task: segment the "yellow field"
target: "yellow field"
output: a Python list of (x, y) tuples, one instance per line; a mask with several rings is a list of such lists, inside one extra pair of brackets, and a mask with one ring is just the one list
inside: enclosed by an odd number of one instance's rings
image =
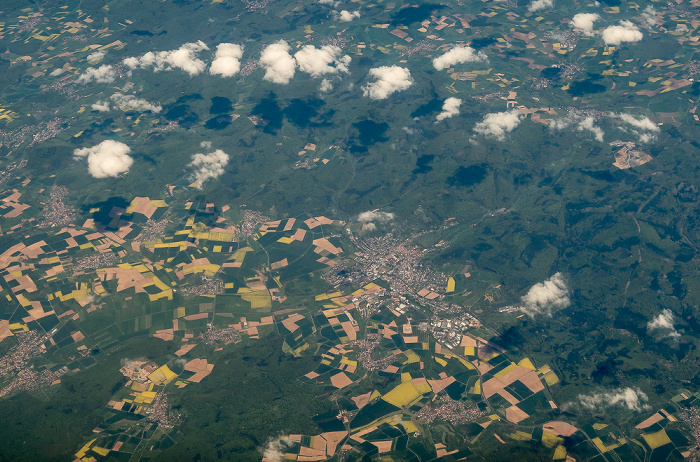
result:
[(417, 354), (410, 350), (407, 350), (403, 352), (407, 357), (408, 358), (405, 364), (410, 364), (420, 362), (420, 358)]
[(425, 384), (418, 385), (416, 388), (418, 392), (422, 394), (426, 394), (432, 392), (432, 388), (430, 387), (429, 383), (423, 383)]
[(85, 455), (90, 448), (92, 444), (97, 440), (95, 438), (87, 443), (76, 453), (76, 457), (79, 459), (85, 456)]
[(446, 293), (449, 293), (454, 292), (455, 288), (455, 282), (454, 278), (450, 277), (448, 280), (447, 286), (446, 289)]
[[(241, 296), (242, 299), (247, 301), (251, 303), (251, 308), (256, 309), (267, 308), (271, 308), (271, 301), (270, 296), (268, 292), (264, 290), (258, 291), (252, 291), (248, 293), (243, 293)], [(241, 291), (239, 288), (239, 292)]]
[(343, 294), (340, 292), (333, 292), (335, 293), (325, 294), (315, 296), (315, 301), (320, 301), (329, 299), (337, 297), (339, 297)]
[(550, 371), (550, 372), (544, 375), (543, 377), (547, 384), (551, 386), (556, 384), (560, 381), (559, 380), (555, 373)]
[(221, 265), (211, 264), (203, 264), (187, 268), (183, 270), (183, 274), (198, 273), (203, 272), (207, 276), (212, 277), (219, 269)]
[(94, 452), (102, 456), (106, 456), (108, 455), (110, 451), (109, 449), (96, 446), (95, 445), (92, 449)]
[(652, 450), (672, 442), (664, 430), (663, 429), (657, 432), (649, 434), (643, 434), (642, 436), (646, 442)]
[(499, 379), (503, 377), (509, 373), (510, 372), (518, 368), (517, 364), (513, 363), (512, 363), (504, 369), (494, 375), (495, 378)]
[(413, 433), (418, 431), (418, 429), (415, 424), (411, 421), (402, 421), (401, 423), (404, 427), (407, 433)]
[(230, 259), (232, 259), (236, 261), (243, 261), (243, 260), (248, 252), (252, 252), (253, 250), (251, 247), (247, 246), (243, 247), (238, 250), (232, 255)]
[(620, 446), (620, 444), (619, 443), (615, 443), (611, 445), (607, 446), (605, 445), (599, 437), (592, 439), (593, 442), (600, 451), (602, 453), (612, 450)]
[(553, 460), (562, 460), (566, 459), (567, 453), (565, 447), (560, 445), (556, 449), (553, 458)]
[(510, 438), (520, 441), (529, 441), (533, 438), (531, 438), (531, 434), (526, 433), (522, 431), (516, 431), (516, 432), (510, 435)]
[(534, 371), (536, 369), (529, 358), (525, 358), (518, 362), (518, 364), (519, 366), (527, 368)]
[(550, 367), (546, 364), (536, 371), (538, 372), (537, 373), (542, 375), (545, 374), (550, 371)]
[(469, 370), (474, 370), (475, 368), (475, 366), (470, 363), (470, 362), (460, 357), (457, 357), (458, 360)]
[(170, 382), (173, 379), (177, 377), (177, 375), (169, 369), (167, 365), (164, 365), (152, 372), (148, 377), (152, 382), (159, 383), (161, 382), (166, 383)]
[(421, 395), (414, 385), (410, 382), (405, 382), (400, 384), (382, 397), (382, 399), (395, 406), (400, 408), (408, 405), (418, 399)]
[(547, 432), (543, 432), (541, 440), (543, 445), (549, 448), (554, 448), (554, 447), (562, 444), (564, 439), (557, 436)]
[(446, 361), (443, 359), (436, 357), (434, 357), (434, 360), (443, 367), (445, 367), (447, 365), (447, 361)]

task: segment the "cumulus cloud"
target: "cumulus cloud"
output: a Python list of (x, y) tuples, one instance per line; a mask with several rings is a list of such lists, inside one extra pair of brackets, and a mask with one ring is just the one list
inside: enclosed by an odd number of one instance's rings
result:
[(192, 156), (192, 161), (187, 165), (193, 168), (192, 177), (197, 188), (200, 189), (205, 181), (209, 179), (216, 179), (224, 173), (224, 168), (228, 163), (230, 156), (220, 149), (211, 150), (211, 142), (202, 142), (200, 146), (206, 149), (209, 153), (197, 153)]
[(532, 286), (527, 293), (521, 299), (522, 306), (520, 310), (531, 317), (540, 314), (551, 316), (553, 310), (566, 307), (570, 305), (570, 293), (561, 273), (557, 272), (548, 279)]
[(158, 113), (162, 111), (162, 106), (150, 102), (144, 99), (138, 98), (132, 95), (126, 95), (119, 93), (115, 93), (110, 98), (116, 107), (123, 111), (137, 111), (141, 112), (150, 111), (153, 113)]
[(641, 117), (638, 119), (631, 115), (626, 113), (622, 113), (617, 116), (622, 120), (622, 121), (635, 127), (642, 130), (649, 131), (659, 131), (659, 128), (647, 117)]
[(87, 60), (89, 63), (94, 64), (100, 62), (106, 55), (106, 51), (98, 51), (88, 55)]
[(180, 69), (186, 72), (192, 76), (199, 74), (206, 69), (206, 64), (201, 59), (197, 58), (196, 53), (209, 49), (203, 41), (186, 43), (177, 49), (168, 51), (153, 52), (149, 52), (139, 57), (129, 57), (124, 59), (123, 63), (131, 69), (141, 68), (144, 69), (151, 67), (156, 71)]
[(474, 48), (466, 46), (467, 47), (459, 46), (461, 47), (456, 47), (450, 50), (441, 56), (433, 59), (433, 66), (438, 70), (446, 69), (454, 65), (469, 62), (487, 61), (487, 56), (483, 52), (474, 50)]
[[(143, 112), (150, 111), (153, 113), (158, 113), (162, 111), (162, 106), (150, 102), (144, 99), (138, 98), (132, 95), (125, 95), (121, 93), (115, 93), (110, 98), (111, 102), (114, 103), (114, 107), (126, 112), (129, 111), (134, 111)], [(99, 101), (96, 103), (91, 105), (92, 111), (107, 112), (111, 110), (110, 103), (107, 101)]]
[(635, 411), (639, 411), (650, 408), (647, 404), (644, 404), (648, 399), (647, 395), (638, 389), (627, 387), (586, 395), (578, 395), (580, 405), (585, 408), (594, 411), (601, 411), (608, 407), (625, 407), (630, 410)]
[(105, 101), (104, 102), (100, 101), (98, 101), (98, 102), (91, 105), (91, 107), (93, 111), (102, 112), (106, 112), (110, 111), (110, 106), (109, 102)]
[(643, 12), (642, 17), (647, 24), (647, 25), (652, 26), (656, 25), (657, 21), (656, 20), (656, 13), (655, 9), (651, 6), (647, 6)]
[(461, 99), (453, 97), (448, 97), (444, 102), (442, 108), (442, 112), (436, 116), (436, 123), (445, 119), (450, 118), (459, 114), (460, 112), (459, 108), (462, 103)]
[(577, 131), (588, 131), (594, 134), (596, 141), (602, 142), (604, 138), (604, 134), (603, 130), (599, 127), (594, 125), (596, 120), (592, 117), (587, 117), (579, 122), (577, 126)]
[(572, 19), (570, 25), (575, 28), (581, 30), (587, 35), (592, 35), (593, 32), (594, 22), (601, 18), (597, 13), (577, 13)]
[(350, 22), (354, 20), (355, 19), (360, 18), (360, 13), (359, 11), (355, 11), (351, 12), (347, 10), (343, 10), (339, 12), (338, 11), (336, 18), (338, 21), (343, 22)]
[(645, 117), (636, 118), (630, 114), (625, 113), (621, 113), (616, 115), (613, 114), (612, 117), (617, 117), (624, 123), (631, 126), (631, 131), (636, 135), (641, 143), (647, 143), (653, 141), (660, 130), (648, 117), (644, 116)]
[(654, 318), (647, 325), (647, 329), (650, 331), (658, 331), (665, 337), (675, 338), (680, 337), (680, 333), (678, 333), (674, 326), (674, 316), (671, 310), (665, 308), (661, 313)]
[(552, 119), (549, 124), (549, 127), (553, 130), (562, 130), (574, 125), (577, 131), (586, 131), (590, 132), (594, 135), (596, 140), (602, 142), (604, 135), (604, 131), (599, 127), (595, 125), (596, 121), (596, 118), (592, 116), (588, 116), (582, 112), (574, 110), (568, 112), (567, 118), (559, 119)]
[(361, 222), (375, 222), (385, 223), (390, 221), (395, 218), (395, 214), (393, 213), (377, 211), (367, 211), (359, 214), (357, 220)]
[(555, 1), (551, 0), (536, 0), (531, 2), (528, 6), (528, 11), (532, 12), (548, 8), (552, 8)]
[(509, 133), (518, 127), (523, 117), (519, 110), (514, 109), (510, 111), (495, 113), (490, 113), (485, 116), (482, 122), (477, 123), (473, 130), (477, 133), (486, 136), (491, 136), (500, 141), (504, 141), (506, 133)]
[(568, 119), (551, 119), (549, 125), (550, 129), (555, 130), (559, 130), (564, 129), (570, 126), (572, 121), (567, 118)]
[(103, 65), (97, 68), (89, 68), (82, 74), (78, 78), (78, 82), (83, 83), (88, 83), (94, 80), (95, 82), (102, 83), (111, 83), (115, 80), (116, 76), (116, 72), (111, 65)]
[(272, 462), (284, 462), (286, 450), (294, 444), (289, 436), (282, 436), (275, 439), (271, 439), (262, 450), (263, 454), (263, 459)]
[(362, 87), (364, 96), (368, 96), (372, 99), (377, 100), (382, 100), (388, 98), (391, 94), (408, 89), (413, 83), (409, 70), (398, 66), (384, 66), (376, 68), (370, 69), (369, 75), (377, 80)]
[(115, 177), (122, 173), (127, 172), (133, 163), (133, 159), (129, 155), (130, 149), (126, 144), (112, 140), (106, 140), (95, 146), (83, 148), (74, 150), (73, 155), (76, 160), (87, 156), (88, 167), (89, 173), (95, 178)]
[(209, 70), (210, 74), (215, 75), (220, 75), (223, 77), (230, 77), (239, 72), (241, 67), (240, 60), (243, 54), (243, 47), (240, 45), (232, 43), (220, 43), (217, 47), (216, 53)]
[(615, 25), (609, 26), (603, 31), (602, 36), (606, 45), (615, 45), (617, 46), (624, 42), (628, 42), (633, 43), (642, 40), (643, 36), (642, 32), (633, 24), (629, 21), (620, 21), (620, 25)]
[(282, 40), (266, 47), (261, 54), (260, 62), (265, 69), (264, 79), (279, 84), (287, 84), (294, 76), (296, 68), (296, 61), (290, 53), (290, 47), (286, 41)]
[(301, 71), (309, 74), (314, 77), (318, 77), (324, 74), (335, 74), (339, 72), (348, 72), (348, 66), (352, 58), (348, 55), (340, 56), (341, 51), (340, 47), (328, 45), (317, 48), (312, 45), (306, 45), (297, 52), (294, 57)]
[(332, 82), (328, 79), (323, 79), (320, 84), (319, 91), (325, 93), (332, 90), (333, 86)]

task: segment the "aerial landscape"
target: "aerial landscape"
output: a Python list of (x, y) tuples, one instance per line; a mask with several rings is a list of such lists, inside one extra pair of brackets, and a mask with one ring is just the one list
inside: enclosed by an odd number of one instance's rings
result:
[(700, 1), (443, 0), (429, 3), (353, 0), (120, 0), (19, 1), (2, 3), (0, 80), (0, 461), (533, 461), (650, 462), (700, 460), (700, 53)]

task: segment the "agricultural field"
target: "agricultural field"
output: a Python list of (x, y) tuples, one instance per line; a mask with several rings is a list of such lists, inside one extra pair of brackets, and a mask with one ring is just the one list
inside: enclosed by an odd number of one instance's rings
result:
[(564, 2), (560, 0), (400, 3), (385, 1), (118, 1), (70, 0), (61, 3), (20, 1), (5, 5), (0, 27), (0, 189), (0, 415), (0, 460), (71, 460), (412, 461), (670, 461), (697, 458), (700, 450), (700, 371), (698, 175), (700, 76), (698, 2)]

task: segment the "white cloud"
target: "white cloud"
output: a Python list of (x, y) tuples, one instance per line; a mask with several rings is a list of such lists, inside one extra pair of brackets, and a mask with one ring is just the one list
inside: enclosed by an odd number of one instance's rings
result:
[(617, 115), (622, 121), (635, 127), (642, 130), (649, 131), (654, 131), (658, 133), (659, 129), (648, 117), (641, 117), (637, 119), (630, 114), (624, 113)]
[(103, 65), (97, 68), (89, 68), (82, 74), (78, 78), (78, 82), (83, 83), (88, 83), (94, 80), (99, 83), (111, 83), (115, 80), (116, 76), (116, 72), (111, 65)]
[(603, 142), (604, 137), (604, 133), (602, 129), (594, 125), (595, 121), (594, 117), (587, 117), (579, 122), (577, 126), (577, 131), (588, 131), (594, 134), (596, 141)]
[(635, 411), (640, 411), (650, 407), (643, 403), (648, 400), (647, 395), (638, 389), (627, 387), (608, 391), (586, 395), (579, 395), (578, 398), (582, 407), (595, 411), (601, 411), (606, 408), (615, 406), (620, 407), (625, 407), (630, 410)]
[(101, 61), (106, 55), (106, 51), (98, 51), (88, 55), (87, 60), (90, 64), (95, 64)]
[(362, 87), (364, 96), (368, 96), (372, 99), (377, 100), (385, 99), (395, 92), (408, 89), (413, 83), (409, 70), (398, 66), (384, 66), (370, 69), (369, 75), (377, 80)]
[(575, 28), (581, 30), (587, 35), (592, 35), (593, 32), (594, 22), (601, 18), (597, 13), (577, 13), (572, 19), (570, 25)]
[(651, 6), (647, 6), (643, 12), (642, 17), (644, 20), (650, 27), (656, 25), (657, 21), (656, 20), (656, 13), (655, 9)]
[(360, 18), (360, 13), (359, 11), (355, 11), (351, 12), (347, 10), (343, 10), (338, 13), (337, 14), (336, 19), (341, 22), (350, 22), (354, 20), (355, 19)]
[(323, 79), (318, 90), (324, 93), (331, 91), (333, 89), (333, 85), (331, 81), (328, 79)]
[(149, 52), (139, 57), (129, 57), (124, 59), (123, 63), (131, 69), (153, 67), (154, 71), (159, 71), (176, 69), (180, 69), (186, 72), (192, 76), (199, 74), (206, 69), (206, 64), (201, 59), (197, 58), (196, 53), (209, 49), (203, 41), (183, 44), (180, 48), (168, 51), (153, 52)]
[(638, 138), (641, 143), (648, 143), (654, 140), (657, 134), (660, 130), (649, 118), (645, 116), (638, 119), (630, 114), (624, 113), (618, 114), (611, 114), (612, 117), (616, 117), (626, 124), (632, 126), (631, 130)]
[(680, 337), (680, 335), (677, 331), (674, 326), (674, 316), (671, 310), (665, 309), (651, 321), (647, 325), (647, 329), (650, 331), (661, 331), (664, 337), (671, 337), (673, 338)]
[(453, 97), (448, 97), (444, 102), (442, 108), (442, 112), (436, 116), (436, 123), (445, 119), (450, 118), (459, 114), (460, 112), (459, 108), (462, 103), (461, 99)]
[(100, 101), (98, 101), (98, 102), (91, 105), (91, 107), (93, 111), (102, 112), (108, 112), (110, 111), (110, 107), (109, 102), (105, 101), (104, 102)]
[(110, 98), (117, 108), (123, 111), (138, 111), (142, 112), (149, 111), (153, 113), (160, 113), (162, 110), (162, 106), (154, 104), (144, 99), (138, 98), (132, 95), (126, 95), (119, 93), (115, 93)]
[(440, 70), (448, 68), (454, 65), (469, 62), (487, 61), (487, 55), (468, 46), (459, 46), (450, 50), (441, 56), (433, 59), (433, 64), (436, 70)]
[(296, 66), (296, 61), (293, 56), (289, 53), (290, 47), (286, 41), (282, 40), (266, 47), (261, 54), (260, 61), (266, 71), (263, 79), (280, 84), (287, 84), (294, 77)]
[(553, 7), (554, 1), (552, 0), (536, 0), (532, 2), (531, 2), (529, 6), (528, 7), (528, 11), (533, 12), (539, 10)]
[(203, 153), (197, 153), (192, 156), (192, 161), (187, 165), (193, 168), (192, 177), (198, 189), (201, 189), (202, 185), (206, 180), (218, 178), (224, 173), (224, 168), (228, 163), (230, 156), (220, 149), (211, 150), (211, 142), (202, 142), (201, 147), (205, 148), (209, 152), (205, 154)]
[(340, 47), (328, 45), (317, 48), (312, 45), (306, 45), (299, 50), (294, 56), (301, 71), (309, 74), (314, 77), (318, 77), (324, 74), (335, 74), (339, 72), (348, 72), (348, 66), (352, 58), (348, 55), (340, 56), (341, 51)]
[(564, 129), (570, 126), (571, 122), (572, 121), (567, 118), (565, 119), (551, 119), (549, 125), (550, 129), (555, 130), (559, 130)]
[(495, 113), (490, 113), (485, 116), (482, 122), (477, 123), (473, 130), (477, 133), (486, 136), (491, 136), (500, 141), (504, 140), (506, 134), (518, 127), (523, 117), (519, 110), (515, 109), (510, 111)]
[(557, 272), (548, 279), (540, 283), (533, 285), (526, 294), (521, 299), (522, 306), (520, 310), (531, 317), (539, 314), (550, 316), (553, 310), (566, 307), (570, 305), (570, 293), (566, 283), (562, 277), (561, 273)]
[(359, 214), (357, 220), (361, 222), (372, 222), (376, 221), (381, 223), (385, 223), (390, 221), (395, 218), (395, 214), (393, 213), (377, 211), (367, 211)]
[(262, 450), (263, 454), (263, 458), (271, 462), (284, 462), (286, 450), (294, 444), (289, 436), (282, 436), (276, 439), (271, 439)]
[(642, 40), (643, 36), (642, 32), (633, 24), (629, 21), (620, 21), (620, 25), (615, 25), (609, 26), (603, 31), (602, 36), (606, 45), (619, 45), (624, 42), (629, 42), (633, 43)]
[(341, 2), (334, 0), (318, 0), (319, 5), (320, 4), (327, 5), (334, 7), (336, 6)]
[(239, 72), (241, 67), (240, 60), (243, 54), (243, 47), (240, 45), (232, 43), (220, 43), (217, 47), (214, 59), (211, 64), (209, 71), (211, 75), (220, 75), (223, 77), (230, 77)]
[(63, 74), (64, 72), (63, 68), (56, 68), (49, 74), (52, 76), (57, 76)]
[(115, 177), (122, 173), (127, 172), (133, 163), (133, 159), (129, 155), (130, 149), (126, 144), (116, 141), (110, 140), (106, 140), (97, 145), (89, 148), (75, 149), (73, 155), (76, 160), (83, 157), (87, 157), (88, 167), (89, 173), (95, 178)]

